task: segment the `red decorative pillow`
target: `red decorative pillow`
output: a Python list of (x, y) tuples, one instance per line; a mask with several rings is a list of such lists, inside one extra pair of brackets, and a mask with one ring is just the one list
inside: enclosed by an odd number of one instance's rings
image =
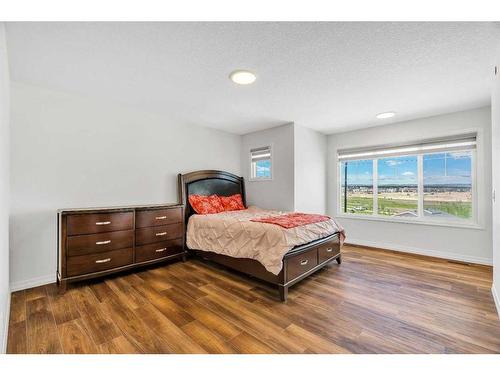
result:
[(241, 194), (236, 194), (228, 197), (222, 196), (220, 196), (220, 200), (223, 206), (224, 211), (227, 211), (242, 210), (246, 209), (243, 203)]
[(188, 199), (191, 206), (197, 214), (211, 214), (218, 213), (224, 211), (224, 207), (221, 202), (220, 198), (216, 195), (207, 196), (197, 195), (189, 195)]

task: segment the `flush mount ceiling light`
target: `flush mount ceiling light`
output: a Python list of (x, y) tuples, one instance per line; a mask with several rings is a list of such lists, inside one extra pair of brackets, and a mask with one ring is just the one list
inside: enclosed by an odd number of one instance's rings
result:
[(393, 117), (395, 116), (395, 112), (385, 112), (383, 113), (378, 114), (377, 113), (376, 118), (380, 119), (384, 119)]
[(234, 83), (242, 85), (247, 85), (253, 83), (256, 79), (256, 78), (255, 74), (249, 71), (243, 70), (234, 70), (229, 76), (229, 77)]

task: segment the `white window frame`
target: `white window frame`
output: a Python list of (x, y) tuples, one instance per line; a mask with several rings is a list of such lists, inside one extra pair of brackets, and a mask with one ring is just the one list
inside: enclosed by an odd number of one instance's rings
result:
[[(249, 181), (255, 182), (258, 181), (273, 181), (274, 171), (273, 148), (273, 144), (271, 143), (272, 144), (267, 144), (263, 145), (255, 146), (250, 147), (248, 151), (249, 165)], [(260, 148), (265, 148), (263, 147), (268, 147), (270, 152), (270, 177), (254, 177), (253, 165), (252, 160), (252, 150)]]
[[(414, 218), (408, 218), (380, 215), (378, 213), (378, 160), (387, 158), (383, 156), (377, 157), (360, 158), (355, 160), (371, 160), (373, 164), (372, 186), (373, 194), (373, 210), (372, 214), (355, 214), (343, 212), (342, 208), (343, 204), (342, 187), (341, 175), (342, 171), (342, 161), (337, 158), (337, 209), (337, 216), (346, 218), (390, 222), (418, 224), (455, 227), (463, 227), (477, 229), (483, 229), (478, 220), (478, 197), (477, 193), (478, 189), (477, 172), (477, 154), (479, 146), (479, 141), (477, 141), (477, 145), (475, 149), (469, 150), (471, 153), (471, 175), (472, 211), (472, 215), (470, 219), (458, 220), (447, 220), (429, 217), (424, 215), (423, 155), (445, 153), (447, 151), (423, 151), (417, 154), (409, 155), (398, 155), (393, 157), (417, 156), (418, 188), (418, 203), (417, 208), (418, 216)], [(477, 134), (478, 139), (480, 134)]]

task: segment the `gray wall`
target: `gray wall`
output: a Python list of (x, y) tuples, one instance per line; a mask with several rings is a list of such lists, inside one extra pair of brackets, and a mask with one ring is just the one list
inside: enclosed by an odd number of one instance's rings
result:
[(11, 84), (11, 229), (11, 286), (15, 289), (54, 281), (56, 269), (56, 212), (57, 208), (172, 202), (177, 202), (176, 173), (202, 169), (222, 169), (240, 175), (240, 136), (202, 127), (178, 125), (175, 120), (62, 92), (54, 91), (18, 83)]
[(7, 339), (8, 314), (10, 296), (9, 287), (9, 86), (8, 63), (5, 36), (4, 24), (0, 22), (0, 353), (5, 352)]
[(295, 169), (294, 176), (295, 181), (294, 185), (295, 211), (310, 213), (326, 213), (326, 184), (327, 162), (327, 136), (316, 131), (295, 124), (294, 133), (294, 155), (295, 159), (294, 168)]
[(471, 229), (429, 225), (400, 223), (360, 219), (339, 218), (339, 222), (345, 226), (347, 234), (347, 242), (390, 249), (419, 253), (453, 259), (490, 264), (492, 260), (491, 182), (491, 121), (490, 106), (485, 108), (426, 118), (356, 131), (330, 135), (328, 141), (329, 154), (328, 181), (328, 214), (337, 216), (338, 185), (337, 176), (337, 149), (344, 148), (370, 146), (411, 141), (448, 135), (452, 133), (462, 133), (472, 130), (478, 130), (477, 171), (478, 212), (479, 228)]
[[(242, 136), (241, 158), (241, 164), (243, 176), (246, 180), (247, 203), (250, 205), (255, 205), (262, 208), (283, 210), (290, 211), (294, 211), (294, 124), (286, 124), (286, 125), (247, 134)], [(272, 155), (273, 173), (272, 180), (260, 181), (250, 181), (250, 167), (249, 150), (254, 147), (272, 145)]]
[[(492, 290), (497, 306), (497, 311), (500, 317), (500, 71), (494, 78), (492, 93), (492, 156), (493, 188), (495, 191), (496, 198), (493, 204), (493, 286)], [(497, 65), (500, 70), (500, 52), (497, 59)]]

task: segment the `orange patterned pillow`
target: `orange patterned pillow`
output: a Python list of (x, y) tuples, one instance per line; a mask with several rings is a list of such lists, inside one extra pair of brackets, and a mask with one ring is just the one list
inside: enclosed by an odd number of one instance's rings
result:
[(197, 214), (211, 214), (218, 213), (224, 211), (224, 208), (219, 197), (216, 195), (207, 196), (197, 195), (189, 195), (188, 199), (191, 206)]
[(228, 197), (222, 196), (220, 196), (220, 200), (223, 206), (224, 211), (227, 211), (242, 210), (246, 209), (243, 203), (241, 194), (236, 194)]

